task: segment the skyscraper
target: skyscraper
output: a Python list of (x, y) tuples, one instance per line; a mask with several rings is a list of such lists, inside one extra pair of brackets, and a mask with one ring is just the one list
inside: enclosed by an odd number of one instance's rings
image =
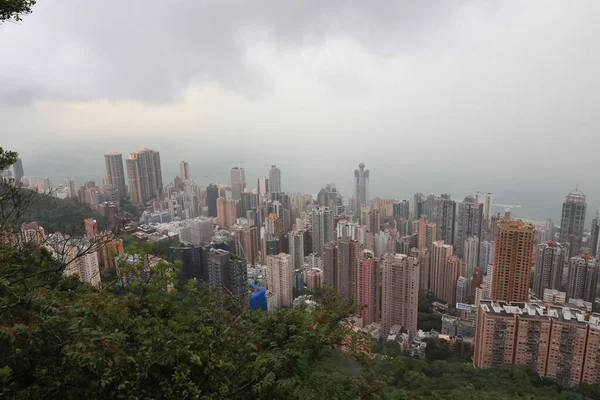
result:
[(410, 216), (410, 206), (409, 201), (405, 199), (400, 201), (393, 204), (393, 216), (396, 217), (400, 217), (406, 219), (404, 220), (409, 220)]
[(180, 177), (182, 181), (191, 180), (190, 169), (189, 165), (190, 164), (185, 161), (181, 161), (180, 164)]
[(338, 277), (338, 283), (337, 288), (338, 292), (348, 297), (353, 297), (356, 295), (358, 270), (359, 266), (359, 260), (363, 250), (363, 246), (357, 241), (352, 240), (347, 237), (338, 239), (338, 265), (337, 269)]
[(304, 253), (305, 245), (304, 240), (306, 236), (306, 231), (302, 230), (297, 231), (293, 231), (288, 234), (289, 240), (289, 253), (291, 257), (291, 265), (294, 270), (302, 268), (304, 261), (305, 254)]
[(600, 234), (600, 208), (596, 213), (596, 214), (592, 222), (590, 237), (589, 252), (592, 257), (596, 257), (598, 250), (598, 246)]
[(478, 265), (478, 254), (480, 246), (479, 243), (479, 239), (475, 236), (471, 236), (465, 239), (464, 246), (464, 257), (465, 267), (464, 276), (468, 278), (472, 277), (474, 270)]
[(569, 256), (572, 257), (578, 255), (580, 250), (582, 240), (585, 221), (586, 209), (586, 196), (578, 189), (567, 195), (562, 208), (561, 223), (560, 227), (559, 242), (569, 245)]
[(220, 249), (210, 249), (209, 254), (208, 271), (209, 285), (216, 288), (221, 291), (225, 292), (230, 292), (238, 296), (243, 296), (248, 293), (247, 272), (247, 265), (246, 260), (232, 256), (230, 252)]
[(457, 234), (454, 244), (454, 251), (457, 256), (463, 258), (464, 256), (464, 244), (466, 239), (470, 236), (474, 236), (481, 240), (483, 213), (483, 204), (478, 203), (475, 198), (471, 196), (467, 196), (458, 206)]
[(122, 153), (112, 152), (105, 154), (105, 162), (107, 178), (107, 182), (112, 188), (117, 190), (118, 192), (119, 199), (122, 200), (127, 196), (126, 184), (123, 164)]
[(312, 230), (313, 252), (315, 254), (320, 255), (324, 244), (334, 240), (334, 223), (332, 210), (327, 207), (318, 207), (312, 211)]
[(235, 166), (237, 167), (232, 167), (230, 172), (231, 180), (232, 198), (237, 200), (241, 199), (241, 194), (246, 187), (245, 172), (244, 168)]
[(425, 198), (423, 194), (419, 192), (415, 193), (414, 197), (413, 208), (412, 219), (414, 220), (418, 220), (421, 216), (423, 213), (425, 205)]
[(436, 235), (437, 231), (436, 224), (429, 222), (425, 216), (422, 216), (418, 222), (418, 250), (425, 248), (430, 249), (432, 244), (432, 243), (436, 241)]
[(484, 270), (482, 271), (486, 271), (489, 264), (493, 263), (495, 252), (495, 241), (483, 240), (485, 241), (480, 242), (480, 250), (479, 261), (478, 266)]
[(491, 296), (492, 300), (503, 300), (508, 302), (519, 301), (523, 302), (528, 301), (528, 297), (530, 282), (530, 277), (534, 252), (534, 239), (535, 225), (518, 220), (508, 220), (507, 217), (498, 223), (492, 285)]
[(281, 173), (280, 169), (275, 166), (277, 165), (272, 165), (270, 170), (269, 171), (269, 176), (270, 192), (274, 193), (278, 193), (282, 192), (281, 183)]
[(564, 246), (552, 240), (547, 243), (537, 245), (534, 265), (535, 267), (532, 292), (541, 298), (545, 289), (555, 289), (559, 291), (563, 273), (563, 270), (567, 255), (567, 250)]
[(575, 308), (550, 306), (534, 303), (510, 303), (481, 300), (477, 314), (474, 354), (474, 366), (482, 368), (500, 366), (504, 364), (521, 364), (543, 376), (554, 378), (561, 387), (573, 387), (582, 382), (597, 382), (599, 378), (597, 362), (600, 331), (598, 327), (600, 315), (587, 313)]
[(456, 209), (456, 202), (448, 197), (446, 198), (442, 195), (439, 214), (439, 219), (437, 225), (438, 231), (437, 235), (437, 239), (449, 244), (454, 243), (455, 237)]
[(64, 181), (64, 184), (67, 190), (67, 197), (69, 198), (73, 198), (78, 196), (77, 190), (76, 188), (74, 179), (70, 178), (66, 178)]
[(329, 287), (337, 289), (339, 280), (338, 271), (338, 264), (339, 250), (337, 245), (337, 241), (331, 241), (324, 244), (322, 248), (322, 253), (321, 257), (323, 262), (323, 272), (324, 284)]
[(367, 204), (368, 200), (368, 192), (369, 174), (369, 170), (365, 170), (365, 164), (360, 162), (359, 169), (354, 170), (355, 182), (355, 191), (356, 207), (355, 214), (356, 218), (360, 218), (361, 205)]
[(460, 267), (459, 260), (453, 256), (453, 245), (445, 244), (442, 240), (432, 243), (431, 268), (430, 281), (431, 291), (436, 297), (448, 303), (449, 306), (453, 307), (455, 302), (456, 282), (460, 274)]
[(566, 291), (567, 300), (574, 299), (581, 299), (594, 303), (598, 272), (598, 262), (593, 258), (586, 254), (580, 256), (570, 258), (568, 269), (568, 281)]
[(291, 307), (293, 300), (293, 276), (294, 270), (291, 263), (291, 256), (287, 254), (281, 253), (280, 254), (267, 256), (267, 288), (273, 295), (272, 301), (276, 308), (283, 307)]
[(260, 178), (259, 176), (257, 183), (258, 193), (262, 196), (264, 197), (266, 193), (268, 193), (270, 188), (269, 187), (269, 179), (263, 176), (261, 176)]
[(381, 327), (383, 335), (387, 335), (393, 325), (399, 325), (408, 331), (411, 336), (416, 335), (417, 329), (418, 300), (419, 282), (419, 264), (416, 258), (407, 256), (402, 254), (386, 254), (382, 259), (382, 310)]
[(163, 187), (162, 174), (160, 162), (160, 155), (158, 151), (149, 149), (143, 149), (135, 152), (130, 155), (127, 160), (127, 166), (129, 186), (131, 201), (134, 204), (142, 204), (154, 198), (162, 199)]
[(361, 315), (363, 319), (363, 325), (367, 325), (374, 322), (379, 322), (381, 309), (380, 307), (381, 289), (381, 270), (380, 259), (373, 256), (373, 251), (364, 250), (359, 261), (356, 296), (355, 300), (357, 305), (362, 306)]
[(13, 165), (13, 171), (14, 181), (17, 183), (22, 183), (22, 178), (25, 176), (23, 167), (22, 160), (21, 158), (17, 158), (17, 160)]
[(212, 218), (217, 217), (217, 200), (219, 197), (219, 190), (217, 185), (213, 183), (213, 184), (208, 185), (206, 190), (207, 192), (206, 202), (208, 209), (208, 216)]
[(491, 215), (492, 199), (492, 193), (486, 192), (477, 191), (476, 196), (476, 201), (484, 206), (482, 211), (483, 215), (484, 227), (487, 229), (488, 224), (490, 220)]

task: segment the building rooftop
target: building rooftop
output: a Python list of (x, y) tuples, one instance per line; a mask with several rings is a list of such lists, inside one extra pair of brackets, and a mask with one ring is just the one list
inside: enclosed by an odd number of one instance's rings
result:
[(586, 308), (579, 308), (574, 305), (565, 306), (547, 305), (540, 303), (526, 302), (528, 303), (518, 302), (507, 303), (502, 301), (482, 300), (479, 307), (485, 313), (495, 316), (519, 316), (520, 318), (551, 319), (561, 322), (566, 322), (585, 325), (586, 324), (598, 325), (600, 322), (600, 314), (596, 313), (590, 313)]

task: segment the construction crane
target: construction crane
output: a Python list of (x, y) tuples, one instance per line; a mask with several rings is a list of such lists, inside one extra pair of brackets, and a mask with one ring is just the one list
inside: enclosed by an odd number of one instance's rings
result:
[(504, 207), (505, 211), (508, 212), (512, 210), (514, 208), (521, 208), (521, 205), (514, 205), (496, 204), (492, 204), (492, 206), (503, 207)]

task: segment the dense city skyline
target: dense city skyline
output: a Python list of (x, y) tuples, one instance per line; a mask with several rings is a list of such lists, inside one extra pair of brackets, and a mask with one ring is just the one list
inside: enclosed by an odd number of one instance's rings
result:
[(327, 398), (462, 398), (600, 399), (600, 186), (598, 182), (600, 59), (596, 43), (600, 33), (600, 1), (379, 0), (368, 2), (339, 0), (263, 1), (60, 0), (0, 0), (0, 137), (0, 393), (19, 398)]
[[(595, 162), (600, 122), (594, 106), (599, 80), (594, 40), (599, 29), (593, 18), (600, 5), (590, 0), (569, 4), (559, 1), (505, 3), (470, 1), (449, 4), (436, 2), (380, 2), (380, 7), (367, 7), (359, 3), (310, 2), (298, 11), (289, 3), (271, 2), (251, 8), (239, 3), (218, 2), (200, 10), (191, 2), (180, 2), (178, 11), (151, 0), (137, 10), (134, 2), (106, 27), (98, 16), (108, 11), (103, 2), (61, 2), (55, 6), (40, 2), (25, 24), (5, 24), (0, 49), (6, 60), (0, 67), (0, 118), (3, 122), (3, 146), (19, 151), (33, 174), (63, 178), (78, 170), (77, 181), (100, 178), (100, 167), (94, 161), (110, 150), (128, 154), (139, 147), (160, 147), (167, 181), (177, 174), (180, 160), (188, 160), (197, 183), (207, 174), (215, 181), (225, 181), (230, 167), (244, 160), (249, 182), (266, 173), (260, 169), (266, 161), (287, 171), (289, 190), (311, 193), (332, 180), (347, 197), (353, 188), (346, 171), (362, 160), (375, 173), (370, 186), (374, 196), (405, 198), (414, 192), (449, 192), (460, 198), (480, 190), (492, 192), (500, 203), (523, 205), (515, 214), (538, 219), (561, 217), (555, 205), (578, 184), (588, 196), (591, 210), (600, 206), (600, 187), (596, 186)], [(577, 143), (577, 168), (564, 168), (565, 143)], [(175, 27), (165, 15), (186, 15)], [(129, 40), (115, 40), (114, 32), (122, 32)], [(135, 45), (147, 41), (154, 43), (152, 47)]]

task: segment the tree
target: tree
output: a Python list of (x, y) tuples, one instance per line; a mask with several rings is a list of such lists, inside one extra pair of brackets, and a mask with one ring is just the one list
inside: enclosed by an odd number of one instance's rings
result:
[[(32, 12), (32, 8), (36, 3), (37, 0), (0, 0), (0, 24), (7, 21), (17, 22), (22, 20), (22, 17)], [(1, 154), (1, 147), (0, 152)]]

